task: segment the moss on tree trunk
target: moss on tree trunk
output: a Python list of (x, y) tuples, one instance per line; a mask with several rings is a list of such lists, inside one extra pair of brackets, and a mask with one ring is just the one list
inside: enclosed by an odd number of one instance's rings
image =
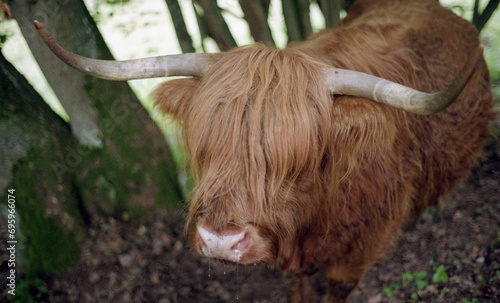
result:
[(16, 221), (21, 230), (17, 230), (18, 252), (25, 246), (27, 264), (23, 264), (23, 257), (18, 253), (16, 270), (26, 271), (30, 276), (45, 272), (49, 272), (72, 265), (78, 258), (78, 243), (83, 231), (85, 213), (80, 211), (81, 203), (74, 183), (73, 170), (68, 170), (58, 178), (52, 164), (64, 161), (66, 150), (75, 144), (67, 124), (52, 111), (28, 83), (0, 53), (0, 157), (2, 161), (0, 175), (0, 195), (1, 203), (6, 204), (9, 190), (15, 198)]
[(177, 169), (171, 159), (169, 148), (161, 133), (126, 82), (107, 81), (90, 77), (68, 67), (52, 54), (38, 36), (32, 22), (38, 18), (63, 46), (84, 56), (102, 59), (113, 59), (93, 20), (82, 1), (69, 1), (63, 2), (52, 0), (31, 2), (26, 0), (17, 0), (12, 5), (12, 10), (29, 45), (46, 78), (68, 113), (72, 132), (81, 144), (70, 150), (62, 162), (56, 164), (58, 173), (62, 175), (65, 171), (75, 169), (77, 182), (85, 209), (90, 213), (132, 216), (156, 204), (167, 205), (177, 205), (182, 198), (182, 193), (177, 181)]
[(20, 229), (23, 233), (19, 241), (24, 243), (29, 276), (52, 272), (72, 265), (78, 258), (80, 241), (85, 232), (85, 224), (102, 214), (131, 218), (145, 214), (146, 210), (158, 205), (176, 206), (183, 198), (177, 179), (177, 169), (171, 159), (169, 149), (162, 134), (126, 82), (113, 82), (96, 79), (82, 74), (67, 67), (52, 54), (38, 37), (32, 23), (33, 19), (40, 19), (65, 46), (83, 55), (103, 59), (113, 59), (98, 30), (82, 1), (31, 1), (19, 0), (12, 3), (12, 10), (32, 51), (48, 81), (68, 113), (70, 120), (67, 124), (51, 110), (27, 82), (2, 56), (0, 74), (0, 197), (5, 205), (7, 189), (15, 189), (17, 215), (21, 222)]

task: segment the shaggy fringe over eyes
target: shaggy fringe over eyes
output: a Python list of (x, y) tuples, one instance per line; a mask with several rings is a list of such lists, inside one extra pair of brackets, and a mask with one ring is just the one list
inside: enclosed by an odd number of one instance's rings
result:
[[(203, 213), (210, 215), (215, 227), (223, 227), (229, 220), (261, 224), (288, 236), (297, 228), (297, 224), (311, 219), (319, 203), (310, 192), (301, 195), (303, 188), (299, 184), (317, 182), (322, 170), (323, 158), (330, 139), (330, 128), (332, 108), (332, 99), (324, 83), (323, 65), (297, 51), (270, 49), (260, 44), (233, 50), (225, 55), (202, 80), (185, 119), (183, 136), (187, 151), (190, 155), (198, 184), (191, 201), (191, 214)], [(188, 222), (198, 218), (188, 218)], [(303, 204), (311, 205), (304, 209)], [(242, 216), (237, 218), (226, 216)]]

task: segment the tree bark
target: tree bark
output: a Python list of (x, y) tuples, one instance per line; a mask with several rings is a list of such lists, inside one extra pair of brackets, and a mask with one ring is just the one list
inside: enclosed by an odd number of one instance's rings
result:
[(342, 8), (342, 0), (319, 0), (320, 7), (324, 16), (325, 20), (325, 27), (328, 28), (335, 26), (340, 20), (340, 11)]
[(183, 15), (179, 4), (177, 0), (166, 0), (166, 3), (174, 26), (179, 44), (183, 53), (191, 53), (196, 51), (193, 46), (193, 42), (187, 30)]
[[(76, 148), (76, 143), (66, 122), (56, 115), (30, 85), (0, 53), (0, 195), (2, 203), (6, 203), (10, 193), (15, 206), (15, 219), (21, 229), (16, 230), (17, 248), (17, 259), (22, 261), (16, 263), (16, 273), (23, 273), (28, 268), (28, 275), (36, 275), (43, 272), (51, 272), (72, 265), (77, 261), (79, 253), (78, 246), (87, 216), (82, 206), (78, 189), (75, 185), (74, 170), (70, 168), (58, 177), (53, 165), (64, 161), (68, 151)], [(25, 256), (20, 254), (24, 237), (26, 239)]]
[[(221, 9), (217, 6), (217, 2), (212, 0), (194, 0), (203, 10), (203, 18), (205, 21), (208, 28), (210, 34), (214, 39), (218, 45), (221, 51), (227, 51), (237, 46), (237, 45), (221, 13)], [(197, 12), (198, 14), (201, 12)]]
[(305, 39), (312, 35), (312, 28), (310, 16), (310, 5), (309, 0), (297, 0), (296, 4), (298, 9), (297, 13), (299, 17), (301, 25), (303, 39)]
[(312, 34), (312, 29), (309, 12), (310, 12), (309, 5), (309, 0), (282, 0), (282, 8), (287, 31), (288, 37), (288, 42), (295, 41), (301, 41), (305, 39)]
[(498, 6), (500, 2), (500, 0), (490, 0), (487, 5), (485, 9), (480, 14), (479, 9), (479, 0), (476, 0), (474, 4), (473, 14), (473, 18), (472, 22), (475, 26), (478, 31), (480, 32), (484, 27)]
[[(32, 22), (37, 18), (55, 37), (65, 47), (83, 56), (102, 59), (113, 59), (93, 20), (82, 1), (78, 0), (50, 0), (42, 1), (16, 0), (11, 3), (12, 11), (36, 59), (49, 83), (68, 113), (72, 132), (75, 136), (86, 148), (75, 149), (62, 161), (55, 164), (54, 169), (57, 173), (57, 180), (61, 180), (66, 172), (76, 169), (76, 180), (85, 209), (91, 213), (102, 213), (116, 215), (134, 215), (135, 211), (151, 207), (155, 204), (175, 204), (183, 198), (176, 177), (177, 170), (171, 159), (168, 147), (163, 136), (134, 94), (126, 82), (114, 82), (93, 78), (69, 68), (53, 55), (38, 36)], [(80, 135), (76, 135), (81, 128), (85, 129)], [(76, 119), (84, 123), (75, 123)]]
[(275, 44), (268, 23), (267, 19), (268, 15), (267, 9), (262, 2), (258, 1), (250, 0), (239, 0), (240, 5), (244, 13), (244, 17), (248, 24), (252, 35), (255, 41), (264, 43), (269, 46), (275, 46)]
[(298, 14), (299, 10), (296, 4), (295, 0), (282, 0), (282, 8), (288, 36), (288, 42), (295, 41), (301, 41), (305, 38), (302, 33), (301, 20)]

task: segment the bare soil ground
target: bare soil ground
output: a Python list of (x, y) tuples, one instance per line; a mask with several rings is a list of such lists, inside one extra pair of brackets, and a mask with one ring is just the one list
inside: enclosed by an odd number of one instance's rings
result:
[[(156, 209), (142, 220), (131, 222), (108, 218), (97, 218), (91, 225), (83, 245), (80, 261), (75, 268), (41, 279), (47, 290), (40, 301), (59, 302), (155, 302), (165, 303), (176, 302), (285, 302), (290, 279), (278, 270), (273, 271), (261, 268), (224, 265), (195, 255), (189, 250), (183, 236), (184, 213), (178, 211)], [(351, 297), (351, 302), (500, 302), (500, 142), (490, 141), (480, 162), (473, 170), (470, 177), (459, 185), (446, 199), (443, 209), (438, 213), (429, 212), (401, 235), (397, 246), (388, 252), (387, 256), (369, 271)], [(326, 291), (320, 272), (312, 278), (320, 301)]]

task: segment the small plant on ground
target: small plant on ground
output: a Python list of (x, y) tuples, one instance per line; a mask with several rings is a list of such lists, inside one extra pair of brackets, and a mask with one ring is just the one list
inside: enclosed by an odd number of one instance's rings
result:
[(42, 281), (38, 278), (33, 278), (31, 279), (21, 280), (16, 288), (15, 296), (9, 296), (8, 298), (9, 302), (22, 303), (47, 302), (48, 297), (47, 290), (44, 285)]
[(449, 277), (445, 270), (445, 269), (444, 265), (440, 265), (436, 270), (432, 278), (432, 282), (435, 284), (441, 282), (447, 282), (449, 279)]
[(425, 219), (435, 219), (437, 216), (438, 212), (437, 208), (433, 207), (429, 207), (423, 212), (422, 217)]
[(396, 290), (400, 288), (401, 287), (400, 284), (396, 283), (393, 283), (388, 286), (383, 288), (383, 292), (386, 297), (391, 298), (394, 296)]
[(429, 281), (426, 279), (427, 275), (427, 271), (416, 271), (418, 272), (410, 273), (412, 272), (407, 272), (403, 273), (402, 278), (404, 280), (416, 286), (418, 290), (422, 290), (429, 285)]
[(411, 300), (416, 301), (419, 299), (420, 292), (427, 288), (431, 284), (429, 283), (437, 284), (441, 282), (449, 282), (449, 277), (445, 269), (444, 264), (436, 267), (432, 261), (431, 266), (435, 271), (430, 281), (427, 277), (427, 271), (422, 271), (410, 272), (408, 271), (402, 274), (401, 278), (403, 282), (403, 286), (397, 283), (393, 283), (388, 286), (383, 288), (383, 292), (386, 297), (391, 298), (395, 295), (395, 291), (402, 288), (411, 286), (415, 286), (417, 288), (417, 292), (413, 292), (410, 297)]

